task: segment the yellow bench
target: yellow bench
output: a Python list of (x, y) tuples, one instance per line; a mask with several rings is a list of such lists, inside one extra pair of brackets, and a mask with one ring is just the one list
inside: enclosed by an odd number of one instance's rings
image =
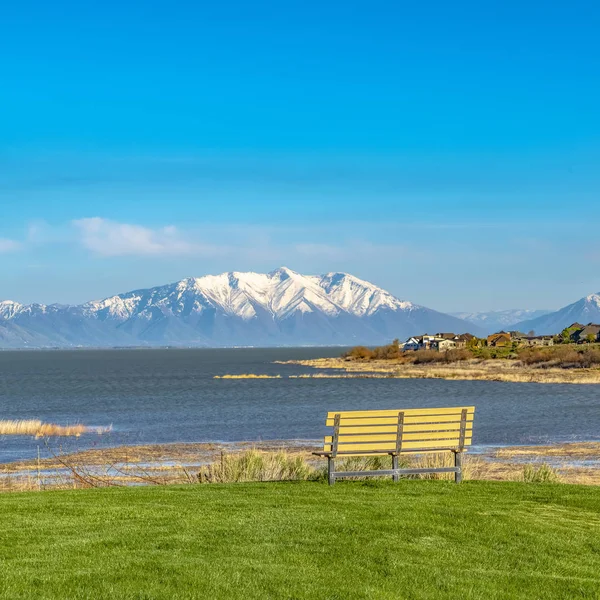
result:
[[(337, 478), (345, 477), (391, 475), (394, 481), (398, 481), (400, 475), (453, 472), (457, 483), (462, 482), (462, 454), (471, 444), (474, 413), (475, 406), (446, 408), (329, 412), (327, 416), (326, 425), (333, 427), (333, 435), (324, 437), (324, 450), (313, 454), (328, 458), (328, 482), (332, 486)], [(398, 467), (398, 458), (400, 454), (411, 453), (432, 453), (449, 452), (454, 453), (454, 467), (402, 469)], [(392, 459), (392, 470), (353, 471), (335, 471), (335, 459), (356, 456), (376, 456), (389, 455)]]

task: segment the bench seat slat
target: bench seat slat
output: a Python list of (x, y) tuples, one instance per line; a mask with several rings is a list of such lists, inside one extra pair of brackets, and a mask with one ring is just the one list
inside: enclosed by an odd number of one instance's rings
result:
[[(384, 434), (389, 433), (395, 436), (397, 433), (397, 423), (392, 425), (374, 425), (344, 426), (342, 421), (342, 426), (340, 426), (340, 435), (355, 434)], [(415, 433), (419, 432), (426, 433), (453, 431), (460, 431), (460, 422), (454, 423), (426, 424), (411, 424), (403, 426), (403, 433)], [(473, 425), (472, 421), (466, 423), (465, 431), (472, 431)]]
[[(395, 442), (383, 442), (379, 443), (375, 442), (367, 443), (344, 444), (338, 445), (338, 450), (351, 451), (358, 452), (376, 450), (395, 452), (397, 447)], [(414, 448), (430, 448), (451, 447), (458, 448), (459, 444), (459, 439), (457, 438), (454, 440), (416, 441), (404, 442), (401, 449), (402, 451)], [(333, 450), (332, 446), (328, 444), (324, 444), (324, 450)], [(470, 445), (472, 439), (465, 439), (464, 446)]]
[(343, 418), (378, 417), (384, 417), (397, 416), (398, 412), (401, 410), (405, 413), (405, 417), (416, 416), (445, 415), (458, 415), (459, 420), (463, 409), (466, 409), (468, 414), (473, 414), (475, 409), (474, 405), (469, 407), (436, 408), (428, 409), (411, 409), (361, 411), (341, 411), (337, 412), (333, 411), (328, 412), (327, 419), (333, 419), (337, 413)]
[[(449, 432), (423, 433), (411, 433), (402, 435), (402, 444), (409, 441), (422, 441), (426, 443), (430, 441), (449, 439), (458, 442), (460, 435), (460, 431), (451, 431)], [(396, 436), (391, 434), (346, 435), (340, 434), (338, 438), (338, 446), (349, 443), (370, 442), (383, 442), (396, 443)], [(325, 436), (324, 443), (333, 443), (333, 436)], [(465, 434), (465, 440), (472, 438), (472, 432), (470, 431)]]
[[(396, 453), (392, 451), (386, 451), (376, 450), (374, 451), (367, 451), (355, 452), (357, 451), (341, 452), (337, 452), (337, 458), (369, 456), (386, 456), (395, 455)], [(405, 450), (402, 450), (401, 454), (412, 454), (435, 453), (442, 453), (455, 452), (457, 447), (445, 447), (432, 449), (430, 448), (417, 448)], [(332, 456), (332, 450), (324, 450), (322, 451), (316, 451), (311, 454), (321, 456)]]
[[(340, 426), (376, 425), (386, 425), (397, 424), (398, 416), (390, 417), (363, 417), (357, 418), (341, 417)], [(406, 416), (404, 421), (406, 425), (411, 424), (457, 423), (460, 423), (462, 417), (460, 415), (451, 415), (429, 416), (422, 417), (414, 416)], [(334, 418), (328, 418), (326, 422), (327, 426), (334, 426)], [(467, 422), (473, 421), (473, 414), (467, 414)]]

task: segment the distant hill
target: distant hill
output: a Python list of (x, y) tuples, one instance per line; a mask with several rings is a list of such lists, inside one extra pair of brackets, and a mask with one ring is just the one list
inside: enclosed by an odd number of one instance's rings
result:
[(533, 319), (529, 319), (515, 324), (514, 328), (524, 332), (532, 330), (538, 335), (547, 335), (560, 333), (563, 329), (576, 322), (583, 324), (587, 324), (591, 322), (600, 323), (600, 293), (587, 296), (557, 311)]
[(503, 330), (515, 330), (514, 325), (524, 321), (534, 319), (552, 312), (547, 310), (509, 309), (508, 310), (481, 312), (470, 312), (450, 313), (454, 316), (470, 323), (483, 330), (488, 334), (494, 333)]
[(212, 347), (225, 346), (273, 346), (378, 344), (418, 334), (444, 331), (482, 333), (478, 327), (457, 318), (397, 298), (383, 289), (346, 273), (331, 273), (320, 276), (305, 276), (284, 267), (267, 274), (232, 272), (198, 278), (188, 278), (172, 284), (130, 292), (76, 306), (46, 305), (39, 304), (23, 305), (9, 301), (0, 302), (0, 347), (147, 346), (167, 345)]

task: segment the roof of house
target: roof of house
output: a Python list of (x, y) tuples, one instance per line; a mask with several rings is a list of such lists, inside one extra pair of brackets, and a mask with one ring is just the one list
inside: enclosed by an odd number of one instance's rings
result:
[(467, 333), (460, 334), (457, 338), (460, 341), (469, 341), (475, 338), (475, 336), (467, 332)]
[(589, 324), (577, 332), (577, 337), (580, 339), (585, 339), (589, 335), (597, 337), (600, 332), (600, 325), (593, 324)]
[(496, 345), (500, 342), (505, 342), (507, 343), (512, 341), (511, 335), (505, 332), (493, 334), (488, 336), (487, 340), (488, 344)]
[(511, 337), (509, 333), (502, 331), (501, 332), (495, 333), (488, 336), (487, 340), (493, 339), (510, 338)]

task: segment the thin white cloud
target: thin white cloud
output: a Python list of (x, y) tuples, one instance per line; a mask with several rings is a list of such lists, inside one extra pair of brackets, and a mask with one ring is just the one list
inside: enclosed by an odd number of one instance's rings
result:
[(197, 243), (188, 239), (174, 226), (168, 226), (156, 229), (134, 224), (121, 223), (97, 217), (92, 217), (72, 221), (72, 225), (77, 229), (80, 243), (87, 249), (98, 255), (107, 257), (124, 256), (166, 256), (189, 255), (214, 255), (221, 254), (225, 248)]
[(0, 238), (0, 253), (8, 253), (17, 251), (21, 249), (23, 245), (19, 242), (14, 240), (4, 238)]

